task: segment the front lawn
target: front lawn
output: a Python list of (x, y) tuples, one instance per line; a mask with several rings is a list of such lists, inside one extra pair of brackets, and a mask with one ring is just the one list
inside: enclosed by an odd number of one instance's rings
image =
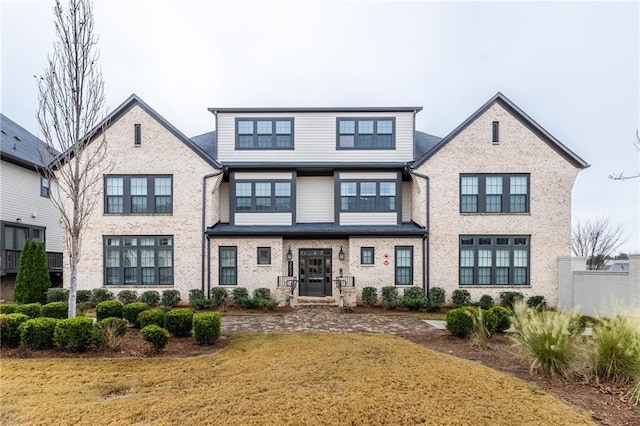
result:
[(0, 425), (30, 424), (271, 424), (441, 424), (592, 424), (588, 418), (533, 385), (471, 362), (439, 353), (397, 337), (387, 335), (323, 334), (298, 334), (235, 336), (226, 348), (214, 354), (190, 358), (90, 359), (2, 359), (0, 371)]

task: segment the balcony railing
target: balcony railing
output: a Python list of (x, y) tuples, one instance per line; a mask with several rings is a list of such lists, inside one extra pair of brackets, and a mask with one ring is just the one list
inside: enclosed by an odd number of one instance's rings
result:
[(355, 277), (351, 276), (337, 276), (334, 280), (336, 287), (340, 293), (342, 293), (342, 289), (346, 287), (355, 287)]
[[(20, 255), (22, 251), (20, 250), (0, 250), (0, 270), (2, 271), (2, 275), (9, 273), (18, 273), (18, 268)], [(47, 264), (50, 272), (58, 272), (63, 270), (63, 253), (57, 252), (46, 252)]]

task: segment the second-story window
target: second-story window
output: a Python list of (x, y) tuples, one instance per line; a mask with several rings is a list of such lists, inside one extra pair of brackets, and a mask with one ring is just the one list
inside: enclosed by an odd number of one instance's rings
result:
[(172, 182), (172, 176), (130, 176), (112, 175), (105, 178), (105, 199), (104, 212), (110, 214), (171, 214), (173, 209)]
[(460, 175), (460, 213), (529, 213), (529, 175)]
[(235, 183), (236, 212), (291, 212), (291, 182), (257, 181), (253, 182), (239, 181)]
[(294, 145), (293, 134), (293, 118), (265, 119), (250, 119), (238, 118), (236, 121), (236, 149), (258, 149), (262, 150), (279, 149), (293, 149)]
[(395, 118), (337, 118), (337, 149), (395, 149)]
[(342, 181), (340, 184), (340, 199), (341, 211), (396, 211), (396, 181)]
[(50, 196), (50, 180), (47, 178), (41, 177), (40, 194), (43, 197), (49, 198)]

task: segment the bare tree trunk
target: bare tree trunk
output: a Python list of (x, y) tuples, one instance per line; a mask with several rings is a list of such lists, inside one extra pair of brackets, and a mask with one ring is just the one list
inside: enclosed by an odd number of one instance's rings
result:
[(47, 143), (47, 153), (41, 153), (44, 166), (41, 174), (55, 182), (50, 199), (59, 211), (65, 234), (65, 249), (68, 254), (70, 278), (69, 317), (75, 317), (78, 279), (78, 264), (80, 260), (82, 236), (95, 207), (101, 200), (101, 186), (104, 174), (108, 173), (112, 165), (107, 156), (104, 128), (97, 127), (104, 117), (104, 86), (101, 73), (98, 67), (97, 38), (93, 31), (94, 24), (91, 0), (69, 0), (66, 8), (62, 8), (61, 1), (57, 0), (54, 9), (57, 40), (54, 44), (53, 54), (49, 56), (47, 70), (38, 80), (39, 96), (39, 105), (37, 116), (43, 140)]

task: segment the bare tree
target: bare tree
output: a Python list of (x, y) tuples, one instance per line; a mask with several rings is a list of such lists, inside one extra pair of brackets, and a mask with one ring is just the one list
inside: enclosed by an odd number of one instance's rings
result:
[(623, 229), (619, 226), (613, 228), (610, 218), (606, 217), (596, 219), (595, 221), (577, 222), (572, 233), (572, 248), (574, 255), (579, 256), (587, 257), (587, 268), (590, 270), (600, 270), (604, 268), (607, 259), (613, 257), (615, 250), (624, 242), (623, 237)]
[(57, 0), (54, 8), (56, 37), (53, 53), (49, 55), (47, 67), (43, 76), (38, 79), (39, 99), (37, 117), (42, 137), (47, 145), (49, 157), (57, 149), (62, 153), (44, 167), (42, 174), (53, 180), (50, 191), (51, 200), (60, 212), (65, 235), (65, 250), (68, 255), (70, 275), (69, 317), (75, 317), (78, 264), (81, 253), (81, 241), (83, 232), (100, 197), (99, 186), (105, 173), (111, 168), (107, 158), (105, 134), (97, 127), (104, 116), (105, 105), (104, 86), (101, 71), (98, 66), (97, 37), (94, 33), (94, 24), (91, 0), (70, 0), (66, 8)]
[[(624, 171), (621, 172), (615, 175), (609, 175), (610, 180), (611, 179), (618, 180), (625, 180), (637, 178), (640, 178), (640, 170), (637, 174), (633, 175), (625, 175)], [(638, 130), (636, 132), (636, 139), (633, 144), (637, 151), (640, 152), (640, 134)]]

